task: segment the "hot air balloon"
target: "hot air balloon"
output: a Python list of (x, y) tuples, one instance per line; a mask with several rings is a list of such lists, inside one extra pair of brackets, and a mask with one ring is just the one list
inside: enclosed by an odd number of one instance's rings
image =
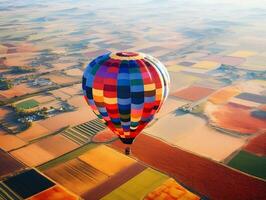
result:
[[(132, 144), (137, 135), (141, 132), (154, 117), (155, 113), (159, 111), (169, 92), (170, 77), (164, 65), (159, 61), (153, 57), (142, 53), (130, 52), (120, 52), (116, 53), (108, 53), (98, 57), (88, 64), (83, 75), (82, 86), (84, 97), (90, 107), (97, 116), (104, 121), (108, 128), (116, 134), (124, 144)], [(130, 148), (126, 148), (126, 155), (130, 152)]]

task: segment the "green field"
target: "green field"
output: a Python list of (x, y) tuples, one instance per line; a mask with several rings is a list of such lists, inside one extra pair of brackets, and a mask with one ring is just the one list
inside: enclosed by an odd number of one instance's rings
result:
[(36, 100), (32, 99), (30, 99), (25, 101), (24, 101), (17, 104), (16, 103), (16, 108), (21, 110), (30, 109), (38, 106), (39, 104)]
[(161, 173), (150, 168), (148, 168), (133, 178), (116, 189), (101, 199), (104, 200), (125, 200), (123, 199), (129, 200), (142, 199), (146, 196), (145, 195), (159, 186), (166, 180), (169, 178), (167, 175)]
[(240, 151), (228, 164), (229, 166), (247, 173), (261, 178), (266, 179), (266, 157), (262, 157), (249, 153), (245, 151)]

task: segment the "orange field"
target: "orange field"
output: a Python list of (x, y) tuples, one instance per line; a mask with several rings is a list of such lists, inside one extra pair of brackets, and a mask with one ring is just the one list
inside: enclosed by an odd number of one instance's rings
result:
[(4, 119), (4, 118), (7, 114), (11, 112), (11, 110), (3, 107), (1, 107), (0, 110), (0, 119)]
[(83, 162), (78, 159), (74, 159), (69, 161), (62, 164), (56, 166), (44, 171), (44, 175), (45, 174), (49, 177), (68, 189), (69, 190), (79, 195), (80, 195), (95, 187), (101, 183), (105, 180), (108, 179), (108, 176), (98, 170), (87, 164)]
[(11, 135), (7, 134), (3, 131), (0, 128), (0, 148), (1, 148), (6, 151), (10, 151), (10, 150), (18, 148), (26, 144), (27, 144), (27, 143), (16, 136), (15, 135)]
[(208, 99), (209, 101), (215, 104), (222, 104), (228, 101), (231, 97), (235, 96), (241, 92), (237, 87), (227, 87), (225, 88), (224, 88), (218, 91), (211, 95)]
[[(37, 91), (39, 89), (32, 88), (28, 86), (25, 84), (19, 84), (21, 85), (17, 85), (12, 88), (8, 90), (1, 91), (1, 94), (2, 98), (6, 98), (7, 99), (12, 98), (16, 96), (20, 96), (24, 95), (28, 93), (33, 93)], [(0, 98), (1, 100), (1, 96)]]
[(223, 105), (214, 107), (211, 113), (210, 114), (210, 118), (213, 123), (218, 126), (222, 128), (234, 131), (245, 134), (253, 134), (266, 129), (266, 120), (261, 119), (251, 116), (251, 110), (248, 108), (243, 107), (245, 106), (239, 106), (235, 104), (228, 103), (228, 104)]
[(113, 133), (113, 132), (106, 128), (106, 129), (98, 133), (94, 136), (93, 135), (92, 141), (95, 142), (108, 142), (113, 140), (117, 138), (118, 138), (117, 135)]
[(152, 200), (163, 199), (168, 200), (166, 199), (173, 200), (200, 200), (200, 198), (194, 194), (190, 192), (176, 182), (174, 179), (170, 178), (171, 179), (166, 180), (162, 185), (158, 187), (153, 191), (152, 190), (149, 194), (148, 193), (144, 199), (145, 200)]
[(18, 137), (25, 141), (30, 141), (45, 135), (49, 133), (49, 130), (42, 126), (37, 122), (33, 122), (31, 127), (30, 127), (26, 130), (22, 132), (17, 135)]
[(71, 194), (61, 187), (57, 186), (52, 187), (44, 191), (39, 193), (40, 194), (35, 195), (28, 199), (29, 200), (78, 200), (78, 197), (75, 196)]

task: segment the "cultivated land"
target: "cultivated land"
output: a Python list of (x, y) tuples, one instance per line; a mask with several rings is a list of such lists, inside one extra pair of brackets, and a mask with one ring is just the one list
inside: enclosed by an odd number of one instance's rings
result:
[(11, 156), (7, 153), (0, 149), (0, 164), (1, 162), (0, 169), (0, 179), (2, 179), (4, 177), (13, 173), (15, 173), (24, 169), (25, 167), (24, 165), (16, 160)]
[(17, 104), (16, 103), (16, 108), (19, 109), (23, 110), (26, 109), (30, 109), (38, 106), (39, 104), (36, 100), (32, 99), (29, 100), (25, 101), (24, 101)]
[(264, 179), (266, 179), (266, 174), (265, 170), (266, 164), (265, 165), (266, 158), (265, 156), (263, 157), (252, 154), (245, 151), (240, 151), (237, 155), (233, 157), (233, 159), (228, 162), (228, 164), (229, 166), (247, 173), (261, 178)]
[[(131, 200), (144, 198), (146, 194), (162, 184), (168, 177), (165, 175), (148, 168), (133, 178), (116, 189), (109, 194), (105, 196), (101, 199), (106, 200), (118, 199), (118, 198)], [(140, 190), (135, 190), (136, 186)]]
[(263, 133), (253, 138), (251, 138), (247, 145), (246, 145), (244, 149), (249, 152), (250, 152), (259, 156), (266, 156), (266, 148), (265, 150), (266, 142), (266, 133)]
[(79, 147), (79, 145), (75, 143), (60, 135), (55, 135), (50, 137), (49, 137), (38, 141), (32, 144), (30, 144), (17, 150), (12, 151), (11, 154), (18, 159), (24, 163), (29, 166), (37, 166), (62, 155)]
[[(24, 197), (33, 200), (72, 200), (82, 198), (86, 200), (109, 199), (154, 199), (197, 199), (203, 197), (220, 200), (266, 199), (265, 165), (266, 83), (265, 65), (266, 60), (265, 17), (265, 5), (259, 0), (241, 2), (235, 1), (217, 0), (213, 2), (192, 0), (164, 1), (151, 1), (147, 0), (135, 1), (75, 1), (75, 4), (65, 0), (59, 2), (23, 0), (25, 1), (1, 1), (0, 8), (1, 15), (0, 48), (0, 149), (0, 195), (0, 199), (11, 200), (20, 200)], [(169, 96), (151, 124), (136, 139), (130, 156), (124, 156), (124, 147), (121, 143), (89, 109), (82, 95), (81, 78), (83, 72), (90, 61), (100, 55), (117, 51), (135, 51), (149, 54), (159, 59), (167, 68), (171, 79)], [(124, 12), (122, 18), (118, 11)], [(48, 176), (43, 178), (42, 171)]]
[(49, 189), (39, 193), (36, 195), (35, 195), (28, 199), (31, 200), (56, 200), (54, 199), (63, 200), (78, 200), (78, 197), (66, 191), (66, 190), (59, 186), (55, 186)]
[(57, 166), (44, 171), (44, 175), (45, 174), (71, 191), (79, 195), (80, 195), (95, 187), (101, 183), (105, 180), (107, 180), (108, 176), (100, 171), (89, 165), (83, 162), (78, 159), (74, 159), (72, 160), (67, 162), (59, 165)]
[[(205, 120), (197, 116), (176, 111), (176, 113), (171, 113), (161, 119), (145, 130), (146, 133), (159, 139), (161, 139), (171, 145), (179, 147), (182, 149), (195, 153), (195, 154), (210, 158), (217, 161), (222, 161), (245, 144), (245, 138), (239, 138), (224, 134), (217, 131), (208, 126), (207, 125)], [(169, 130), (169, 123), (174, 125), (171, 126), (171, 130)]]
[[(254, 199), (264, 199), (266, 186), (265, 181), (254, 178), (230, 168), (222, 164), (195, 155), (189, 152), (184, 151), (178, 148), (169, 146), (165, 143), (144, 134), (141, 134), (132, 146), (132, 152), (133, 156), (157, 169), (165, 172), (195, 191), (200, 194), (208, 197), (212, 199)], [(124, 146), (118, 140), (111, 145), (115, 148), (124, 152)]]

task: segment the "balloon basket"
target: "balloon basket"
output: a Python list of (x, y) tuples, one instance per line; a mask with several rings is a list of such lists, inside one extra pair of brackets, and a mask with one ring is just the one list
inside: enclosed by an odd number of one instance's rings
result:
[(131, 151), (130, 147), (126, 147), (125, 150), (125, 155), (130, 155)]

